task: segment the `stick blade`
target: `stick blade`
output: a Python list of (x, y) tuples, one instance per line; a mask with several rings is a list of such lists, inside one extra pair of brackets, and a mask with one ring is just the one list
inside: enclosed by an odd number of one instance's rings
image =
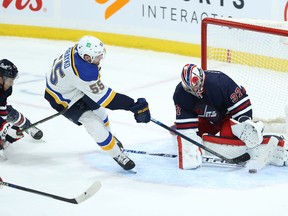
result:
[(247, 161), (250, 160), (251, 157), (250, 157), (249, 153), (245, 153), (237, 157), (232, 159), (234, 163), (239, 164)]
[(83, 202), (88, 199), (92, 196), (98, 191), (99, 191), (102, 185), (101, 186), (101, 182), (97, 181), (95, 181), (84, 193), (75, 198), (76, 203), (78, 204), (82, 202)]

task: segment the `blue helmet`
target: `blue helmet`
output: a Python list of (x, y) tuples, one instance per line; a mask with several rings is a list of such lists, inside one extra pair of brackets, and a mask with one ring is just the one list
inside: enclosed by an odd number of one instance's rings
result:
[(203, 98), (202, 94), (204, 90), (203, 85), (204, 87), (205, 74), (203, 70), (203, 69), (197, 67), (197, 65), (193, 64), (185, 64), (182, 70), (181, 76), (182, 82), (181, 82), (184, 89), (186, 91), (190, 93), (199, 98)]

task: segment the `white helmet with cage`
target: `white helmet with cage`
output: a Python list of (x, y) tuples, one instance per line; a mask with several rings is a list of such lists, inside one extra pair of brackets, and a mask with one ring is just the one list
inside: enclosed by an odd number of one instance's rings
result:
[(204, 87), (205, 74), (203, 70), (203, 69), (197, 67), (197, 65), (193, 64), (185, 64), (182, 70), (181, 76), (182, 82), (181, 82), (184, 89), (186, 91), (190, 93), (199, 98), (203, 98), (202, 94), (204, 90), (203, 85)]
[(90, 64), (91, 63), (93, 62), (95, 58), (101, 55), (103, 55), (103, 59), (106, 52), (106, 50), (104, 44), (98, 38), (91, 36), (83, 36), (79, 41), (77, 47), (78, 53), (81, 57), (83, 60), (85, 55), (86, 55), (90, 56), (91, 60)]

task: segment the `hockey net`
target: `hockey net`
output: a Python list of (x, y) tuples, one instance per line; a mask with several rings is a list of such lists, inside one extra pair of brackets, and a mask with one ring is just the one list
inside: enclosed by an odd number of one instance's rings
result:
[(248, 19), (236, 19), (228, 18), (222, 19), (206, 18), (202, 20), (201, 59), (202, 69), (208, 69), (219, 70), (229, 75), (235, 81), (246, 89), (251, 99), (253, 111), (254, 120), (260, 120), (264, 122), (266, 127), (266, 131), (283, 133), (286, 132), (285, 107), (288, 102), (288, 23), (284, 22), (280, 22)]

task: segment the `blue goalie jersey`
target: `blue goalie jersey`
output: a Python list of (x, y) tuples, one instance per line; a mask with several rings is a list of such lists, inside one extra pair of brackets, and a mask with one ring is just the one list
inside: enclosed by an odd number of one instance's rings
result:
[(206, 133), (216, 134), (220, 129), (223, 122), (227, 119), (233, 118), (238, 121), (243, 116), (252, 118), (252, 108), (250, 99), (243, 87), (238, 85), (227, 75), (219, 71), (209, 70), (205, 71), (204, 90), (202, 98), (198, 98), (184, 90), (181, 83), (178, 84), (174, 93), (173, 98), (176, 110), (176, 119), (175, 124), (177, 129), (192, 129), (201, 134)]

